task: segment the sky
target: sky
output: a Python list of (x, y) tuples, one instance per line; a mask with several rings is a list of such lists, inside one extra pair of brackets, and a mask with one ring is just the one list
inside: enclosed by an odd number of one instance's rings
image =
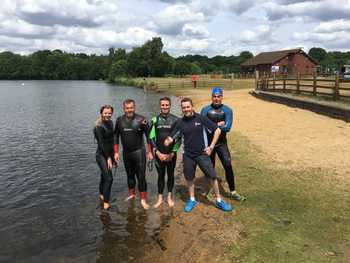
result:
[(52, 50), (59, 49), (67, 53), (103, 54), (107, 55), (110, 47), (121, 48), (129, 52), (135, 47), (139, 47), (154, 37), (161, 37), (164, 46), (162, 51), (167, 51), (171, 57), (176, 57), (189, 54), (205, 55), (210, 58), (218, 55), (225, 56), (237, 56), (243, 51), (249, 51), (254, 55), (264, 52), (301, 48), (307, 53), (312, 47), (319, 47), (328, 51), (350, 52), (350, 0), (262, 0), (106, 0), (1, 0), (0, 11), (0, 52), (9, 51), (17, 54), (28, 55), (39, 50)]

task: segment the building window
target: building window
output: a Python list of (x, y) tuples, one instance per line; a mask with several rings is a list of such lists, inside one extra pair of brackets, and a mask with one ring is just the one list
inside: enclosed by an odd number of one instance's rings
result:
[(306, 65), (306, 68), (309, 68), (309, 65)]

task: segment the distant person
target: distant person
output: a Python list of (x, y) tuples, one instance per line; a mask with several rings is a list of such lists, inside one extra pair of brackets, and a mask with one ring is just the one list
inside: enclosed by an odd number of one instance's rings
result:
[(117, 118), (115, 126), (114, 137), (114, 158), (117, 163), (120, 159), (118, 151), (119, 141), (119, 135), (121, 138), (123, 149), (123, 157), (125, 169), (127, 174), (129, 191), (130, 196), (125, 200), (129, 200), (135, 196), (135, 184), (136, 186), (135, 175), (138, 182), (138, 188), (141, 199), (141, 205), (147, 210), (149, 207), (146, 202), (146, 197), (147, 185), (145, 173), (146, 173), (146, 153), (143, 135), (146, 136), (148, 147), (148, 160), (153, 161), (153, 155), (149, 139), (150, 131), (150, 127), (145, 117), (135, 113), (136, 108), (134, 100), (128, 99), (123, 102), (123, 109), (125, 114)]
[[(173, 141), (178, 139), (179, 135), (182, 134), (184, 138), (183, 149), (183, 172), (188, 186), (190, 198), (184, 210), (187, 212), (191, 211), (197, 204), (195, 197), (195, 173), (197, 165), (198, 165), (204, 174), (207, 180), (209, 180), (212, 188), (213, 188), (216, 198), (216, 207), (217, 207), (225, 211), (232, 211), (231, 207), (226, 204), (220, 197), (218, 182), (217, 182), (215, 170), (210, 160), (210, 156), (220, 135), (221, 131), (217, 125), (211, 121), (205, 116), (198, 114), (194, 112), (192, 100), (188, 98), (184, 98), (181, 102), (182, 111), (184, 116), (176, 125), (174, 129), (164, 142), (166, 147), (170, 145)], [(206, 131), (214, 134), (211, 144), (209, 144), (206, 136)]]
[(152, 128), (150, 136), (151, 144), (154, 150), (155, 156), (155, 161), (156, 167), (158, 174), (158, 183), (157, 181), (158, 191), (159, 195), (158, 200), (154, 207), (157, 208), (162, 204), (163, 200), (163, 194), (165, 183), (165, 177), (166, 171), (168, 176), (167, 185), (168, 194), (167, 198), (167, 202), (170, 207), (175, 205), (171, 198), (172, 192), (174, 185), (174, 172), (176, 164), (177, 155), (177, 151), (181, 143), (181, 137), (176, 143), (175, 141), (168, 146), (164, 146), (164, 141), (171, 133), (177, 123), (181, 119), (170, 113), (171, 103), (171, 99), (168, 97), (162, 97), (159, 101), (159, 105), (161, 110), (160, 114), (152, 119)]
[(109, 201), (110, 199), (111, 188), (113, 180), (112, 172), (113, 164), (113, 153), (114, 155), (113, 146), (113, 124), (111, 119), (113, 112), (113, 107), (107, 105), (103, 105), (100, 110), (100, 116), (93, 126), (93, 133), (97, 141), (98, 145), (96, 153), (96, 161), (101, 171), (101, 177), (99, 186), (100, 198), (103, 202), (103, 209), (109, 211), (110, 211)]
[[(210, 157), (214, 167), (215, 167), (215, 158), (217, 153), (220, 160), (224, 168), (225, 172), (226, 180), (229, 186), (231, 199), (235, 199), (239, 201), (246, 201), (245, 197), (237, 193), (235, 189), (234, 176), (231, 161), (231, 157), (229, 149), (228, 149), (226, 133), (230, 131), (232, 125), (233, 119), (233, 114), (232, 109), (222, 103), (223, 96), (223, 92), (221, 88), (217, 87), (212, 90), (212, 104), (209, 105), (202, 108), (201, 114), (206, 116), (220, 127), (221, 131), (220, 137), (216, 143), (213, 151)], [(206, 195), (207, 199), (213, 195), (213, 189), (211, 188)], [(213, 140), (213, 136), (209, 133), (208, 136), (209, 143)]]

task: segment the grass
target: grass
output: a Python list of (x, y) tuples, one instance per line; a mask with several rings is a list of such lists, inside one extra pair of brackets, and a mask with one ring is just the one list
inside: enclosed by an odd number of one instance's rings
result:
[[(222, 83), (226, 82), (226, 89), (231, 89), (231, 79), (211, 79), (210, 76), (204, 75), (200, 75), (198, 78), (198, 82), (206, 82), (205, 88), (201, 87), (196, 88), (199, 90), (212, 90), (214, 87), (219, 85), (223, 89)], [(188, 77), (178, 78), (169, 77), (155, 78), (151, 77), (145, 79), (146, 85), (155, 84), (167, 84), (172, 83), (170, 84), (185, 82), (191, 83), (191, 76), (186, 76)], [(255, 83), (255, 79), (234, 79), (233, 85), (233, 89), (241, 89), (254, 88)], [(176, 87), (171, 87), (171, 91), (167, 88), (160, 90), (156, 92), (167, 92), (176, 95), (183, 93), (187, 90), (193, 90), (193, 88), (187, 88), (183, 89), (175, 86)], [(133, 80), (141, 85), (144, 83), (142, 78), (136, 78)]]
[(350, 234), (349, 187), (341, 187), (342, 183), (333, 175), (332, 171), (327, 171), (316, 169), (307, 169), (303, 171), (280, 170), (275, 168), (261, 157), (258, 148), (254, 146), (240, 133), (230, 133), (229, 144), (233, 150), (233, 159), (238, 163), (234, 166), (235, 178), (238, 190), (247, 197), (246, 203), (235, 203), (238, 213), (235, 217), (230, 219), (234, 230), (238, 232), (241, 239), (237, 244), (231, 247), (230, 254), (226, 256), (233, 262), (347, 262), (350, 257)]

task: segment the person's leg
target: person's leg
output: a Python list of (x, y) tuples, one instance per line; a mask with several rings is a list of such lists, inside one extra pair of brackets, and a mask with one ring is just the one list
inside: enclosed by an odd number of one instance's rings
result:
[(124, 166), (127, 176), (127, 181), (129, 192), (129, 197), (128, 197), (124, 200), (127, 201), (135, 197), (135, 187), (136, 183), (135, 176), (135, 171), (133, 166), (132, 157), (132, 153), (128, 153), (123, 151), (123, 154)]
[(104, 204), (104, 209), (108, 209), (109, 207), (109, 202), (111, 190), (111, 188), (113, 180), (112, 171), (108, 169), (107, 161), (100, 153), (96, 153), (96, 160), (99, 167), (101, 171), (103, 179), (103, 186), (100, 185), (102, 192)]
[(222, 164), (225, 171), (225, 174), (226, 180), (229, 186), (231, 194), (233, 194), (233, 193), (235, 189), (234, 179), (234, 175), (231, 162), (231, 157), (227, 144), (224, 143), (220, 143), (215, 147), (219, 158)]
[(190, 212), (193, 208), (193, 207), (197, 206), (197, 202), (195, 199), (195, 190), (194, 192), (195, 183), (194, 185), (196, 165), (195, 159), (184, 154), (183, 159), (183, 171), (185, 178), (186, 179), (190, 198), (185, 208), (185, 212)]
[(158, 179), (157, 183), (158, 189), (158, 200), (154, 207), (157, 208), (162, 204), (163, 200), (163, 194), (165, 182), (164, 177), (165, 179), (165, 163), (160, 161), (158, 157), (158, 156), (155, 155), (155, 163), (158, 175)]
[(195, 197), (195, 185), (194, 180), (190, 181), (187, 181), (187, 183), (190, 199), (196, 198)]
[(234, 175), (231, 162), (231, 156), (228, 147), (226, 143), (221, 143), (215, 148), (217, 148), (217, 152), (225, 171), (226, 180), (229, 186), (230, 190), (231, 199), (234, 199), (240, 201), (245, 201), (246, 199), (244, 196), (236, 192), (235, 188)]
[(101, 175), (99, 187), (100, 196), (100, 200), (103, 201), (104, 197), (103, 199), (103, 194), (104, 180), (103, 174), (101, 172)]
[(147, 183), (145, 173), (146, 175), (146, 154), (144, 146), (143, 148), (134, 152), (133, 161), (136, 173), (136, 177), (138, 181), (138, 187), (140, 194), (141, 200), (141, 204), (144, 208), (148, 210), (149, 206), (146, 202)]
[(171, 198), (172, 192), (174, 185), (175, 177), (174, 172), (176, 165), (176, 161), (177, 157), (176, 152), (171, 161), (166, 163), (168, 179), (167, 182), (168, 195), (167, 200), (169, 206), (174, 206), (175, 203), (173, 202)]

